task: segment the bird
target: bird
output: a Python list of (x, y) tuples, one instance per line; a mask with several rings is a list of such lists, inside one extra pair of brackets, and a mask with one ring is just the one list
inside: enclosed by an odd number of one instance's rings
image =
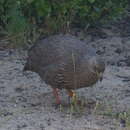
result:
[(97, 83), (97, 81), (102, 80), (104, 71), (105, 71), (105, 63), (103, 59), (103, 58), (96, 54), (96, 50), (93, 48), (88, 46), (85, 42), (70, 34), (56, 34), (47, 37), (43, 39), (42, 38), (37, 41), (28, 51), (28, 55), (27, 60), (24, 66), (23, 71), (31, 71), (37, 73), (41, 78), (41, 79), (45, 81), (45, 83), (51, 86), (53, 90), (53, 93), (56, 99), (56, 104), (61, 104), (61, 100), (59, 96), (59, 90), (62, 89), (66, 89), (68, 93), (69, 96), (72, 97), (75, 95), (75, 90), (81, 88), (90, 87)]

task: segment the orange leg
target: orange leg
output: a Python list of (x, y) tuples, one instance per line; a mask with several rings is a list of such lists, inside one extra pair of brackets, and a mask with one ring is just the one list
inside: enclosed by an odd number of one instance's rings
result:
[(68, 94), (71, 98), (75, 96), (75, 92), (74, 92), (71, 90), (67, 90)]
[(61, 104), (61, 101), (58, 93), (59, 89), (57, 88), (53, 88), (53, 93), (56, 98), (56, 104)]
[(73, 102), (76, 102), (77, 104), (81, 104), (81, 102), (82, 101), (78, 100), (78, 98), (75, 92), (71, 90), (67, 90), (69, 97), (71, 97)]

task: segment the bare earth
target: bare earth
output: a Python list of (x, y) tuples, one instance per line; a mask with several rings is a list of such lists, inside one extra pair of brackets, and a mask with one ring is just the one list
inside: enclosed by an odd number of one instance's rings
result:
[[(103, 81), (98, 83), (92, 87), (83, 89), (77, 90), (77, 93), (82, 100), (84, 99), (86, 104), (81, 112), (76, 112), (72, 113), (66, 92), (62, 89), (61, 94), (63, 105), (61, 109), (56, 109), (54, 104), (56, 99), (53, 96), (51, 88), (44, 83), (37, 74), (29, 72), (24, 75), (22, 71), (23, 65), (21, 60), (24, 56), (14, 51), (12, 54), (8, 54), (8, 51), (1, 51), (0, 54), (0, 130), (124, 130), (130, 130), (128, 123), (129, 122), (128, 118), (130, 113), (130, 67), (129, 63), (130, 59), (130, 37), (122, 37), (118, 35), (113, 36), (113, 33), (106, 30), (108, 37), (103, 39), (99, 38), (99, 39), (89, 42), (89, 44), (95, 46), (97, 49), (99, 54), (105, 58), (107, 65)], [(124, 128), (119, 116), (120, 113), (127, 113), (123, 117), (126, 122), (126, 128)], [(90, 102), (95, 100), (96, 104)], [(86, 38), (86, 43), (89, 38)], [(24, 54), (24, 52), (21, 53)]]

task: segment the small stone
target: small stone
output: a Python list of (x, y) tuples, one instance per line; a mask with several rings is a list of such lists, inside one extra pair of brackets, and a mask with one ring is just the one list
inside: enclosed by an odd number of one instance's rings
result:
[(17, 127), (19, 130), (23, 128), (27, 127), (27, 124), (23, 123), (18, 125), (17, 126)]
[(115, 51), (116, 53), (121, 54), (122, 50), (119, 48), (118, 47)]
[(19, 87), (14, 90), (19, 93), (23, 91), (24, 89)]

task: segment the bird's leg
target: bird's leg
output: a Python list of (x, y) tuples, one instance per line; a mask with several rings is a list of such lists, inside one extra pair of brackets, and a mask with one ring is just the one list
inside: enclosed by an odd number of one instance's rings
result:
[(69, 97), (70, 97), (72, 98), (72, 102), (75, 104), (81, 104), (82, 101), (79, 100), (75, 92), (71, 90), (67, 90)]
[(67, 90), (69, 97), (73, 98), (72, 99), (72, 102), (75, 102), (77, 99), (77, 97), (75, 92), (71, 90)]
[(77, 101), (77, 96), (75, 92), (71, 90), (67, 90), (68, 94), (70, 98), (69, 97), (69, 101), (71, 97), (70, 107), (71, 113), (76, 112), (78, 109), (78, 101), (77, 103), (78, 99)]
[(61, 100), (58, 93), (59, 89), (57, 88), (53, 88), (53, 93), (56, 98), (56, 104), (59, 105), (61, 104)]
[(69, 96), (72, 98), (76, 96), (76, 93), (75, 92), (71, 90), (67, 90)]

